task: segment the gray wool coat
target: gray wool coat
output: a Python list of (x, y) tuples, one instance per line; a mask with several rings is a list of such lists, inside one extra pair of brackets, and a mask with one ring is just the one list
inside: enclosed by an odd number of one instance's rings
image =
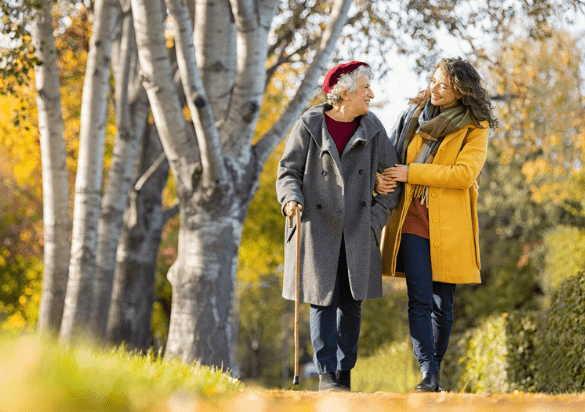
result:
[[(381, 231), (398, 203), (400, 192), (399, 187), (391, 194), (372, 196), (377, 173), (398, 163), (395, 151), (380, 120), (371, 112), (360, 117), (358, 127), (340, 156), (334, 142), (326, 128), (324, 112), (332, 107), (325, 103), (311, 108), (304, 113), (293, 127), (278, 167), (276, 186), (278, 199), (284, 216), (284, 207), (290, 200), (302, 204), (301, 225), (300, 301), (321, 306), (331, 305), (337, 274), (337, 269), (342, 238), (345, 243), (349, 281), (354, 300), (362, 300), (382, 297), (380, 241)], [(285, 223), (285, 243), (283, 297), (290, 300), (295, 300), (295, 244), (296, 220), (291, 228)]]

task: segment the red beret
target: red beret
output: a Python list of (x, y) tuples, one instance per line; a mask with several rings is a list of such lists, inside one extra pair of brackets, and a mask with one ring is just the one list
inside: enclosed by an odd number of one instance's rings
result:
[(358, 61), (350, 61), (352, 62), (340, 64), (332, 69), (328, 72), (323, 83), (323, 90), (325, 94), (330, 93), (333, 88), (337, 83), (341, 75), (352, 72), (360, 66), (364, 66), (368, 67), (370, 66), (366, 63)]

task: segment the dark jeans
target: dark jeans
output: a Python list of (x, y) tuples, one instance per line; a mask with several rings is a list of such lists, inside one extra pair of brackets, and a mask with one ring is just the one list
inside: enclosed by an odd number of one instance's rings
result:
[(314, 361), (318, 370), (319, 374), (334, 372), (338, 370), (349, 370), (354, 367), (357, 359), (357, 351), (361, 320), (361, 301), (354, 300), (350, 289), (345, 249), (342, 241), (341, 251), (337, 271), (337, 278), (331, 306), (323, 306), (311, 305), (310, 314), (310, 325), (311, 339), (314, 352)]
[(410, 332), (414, 351), (414, 355), (418, 362), (422, 373), (427, 372), (438, 372), (447, 349), (453, 323), (453, 307), (456, 285), (452, 284), (432, 281), (432, 271), (429, 240), (412, 234), (403, 234), (399, 252), (399, 258), (403, 263), (406, 276), (408, 297), (408, 315)]

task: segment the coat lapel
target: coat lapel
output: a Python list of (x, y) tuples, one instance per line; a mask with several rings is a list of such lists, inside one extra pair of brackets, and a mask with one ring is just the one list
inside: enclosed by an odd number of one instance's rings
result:
[[(407, 150), (407, 154), (406, 163), (407, 165), (411, 163), (422, 145), (423, 141), (422, 137), (417, 133), (416, 133)], [(459, 130), (444, 137), (439, 147), (443, 146), (447, 144), (452, 140), (458, 137), (462, 134), (467, 134), (469, 129), (473, 126), (468, 125), (464, 127)]]

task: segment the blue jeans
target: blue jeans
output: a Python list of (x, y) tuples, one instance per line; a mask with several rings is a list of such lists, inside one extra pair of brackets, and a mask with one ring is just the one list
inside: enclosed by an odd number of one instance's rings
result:
[(314, 361), (319, 374), (335, 372), (337, 370), (351, 370), (355, 365), (357, 358), (357, 352), (361, 321), (361, 301), (356, 301), (352, 295), (349, 283), (346, 256), (343, 241), (337, 271), (337, 278), (331, 306), (323, 306), (311, 305), (310, 314), (310, 327), (311, 339), (314, 352)]
[(399, 258), (403, 263), (406, 276), (408, 299), (408, 315), (411, 338), (413, 345), (414, 355), (418, 362), (422, 373), (429, 372), (438, 372), (447, 349), (453, 323), (453, 307), (456, 285), (452, 284), (432, 281), (432, 271), (429, 240), (412, 234), (403, 234), (399, 252)]

